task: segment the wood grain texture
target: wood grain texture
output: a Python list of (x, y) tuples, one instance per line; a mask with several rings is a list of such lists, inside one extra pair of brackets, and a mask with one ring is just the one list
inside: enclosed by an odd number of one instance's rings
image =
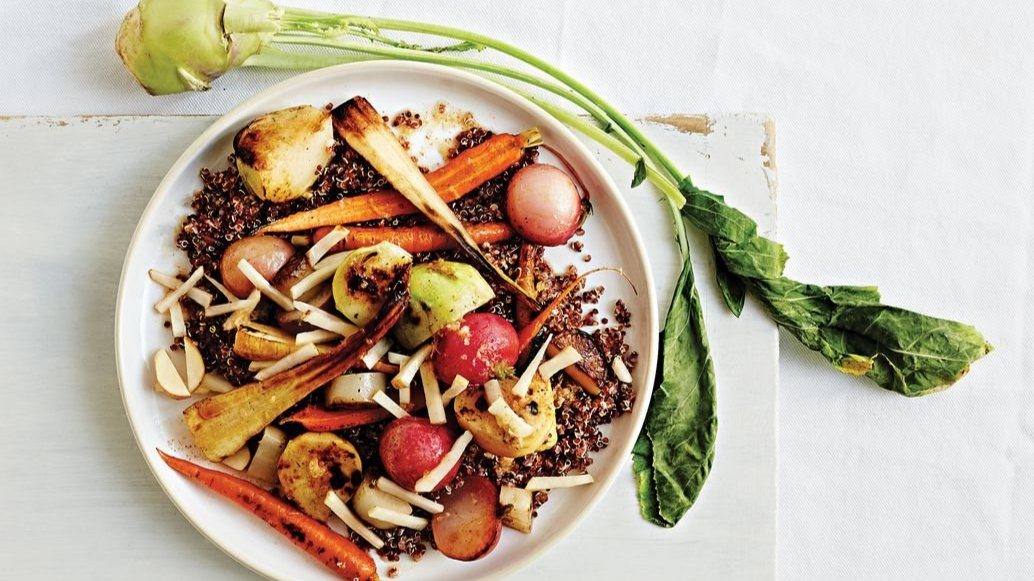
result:
[[(193, 530), (168, 501), (142, 461), (125, 418), (113, 363), (113, 311), (121, 263), (135, 224), (160, 178), (184, 148), (212, 121), (212, 117), (85, 117), (64, 119), (0, 118), (0, 154), (5, 161), (1, 177), (7, 191), (6, 228), (0, 229), (7, 304), (12, 306), (0, 338), (0, 367), (4, 372), (6, 438), (0, 439), (0, 454), (13, 468), (0, 481), (0, 495), (6, 499), (5, 523), (18, 523), (0, 528), (0, 559), (11, 578), (254, 578)], [(775, 574), (775, 402), (777, 347), (776, 332), (751, 303), (739, 321), (724, 311), (713, 285), (711, 255), (698, 237), (694, 249), (719, 382), (719, 440), (713, 476), (694, 508), (675, 530), (661, 530), (638, 518), (631, 475), (615, 484), (604, 503), (559, 547), (517, 576), (522, 579), (619, 578), (683, 579), (689, 570), (699, 579), (772, 579)], [(775, 233), (775, 179), (770, 122), (762, 116), (709, 116), (706, 132), (681, 130), (668, 122), (646, 122), (645, 131), (704, 187), (723, 194), (758, 221), (766, 235)], [(629, 190), (627, 199), (650, 252), (660, 297), (669, 297), (679, 262), (671, 241), (670, 220), (649, 187)], [(631, 170), (604, 152), (597, 153), (621, 185), (631, 182)]]

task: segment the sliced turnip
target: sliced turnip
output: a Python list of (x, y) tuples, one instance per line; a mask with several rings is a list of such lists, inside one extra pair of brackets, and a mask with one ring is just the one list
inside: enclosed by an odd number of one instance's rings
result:
[(156, 387), (163, 392), (175, 399), (184, 399), (190, 397), (191, 393), (179, 372), (176, 368), (167, 350), (163, 349), (155, 353), (154, 361), (156, 380)]
[(286, 434), (278, 428), (271, 426), (267, 426), (264, 431), (247, 472), (247, 474), (269, 489), (277, 480), (277, 463), (287, 444)]
[(387, 384), (387, 376), (382, 373), (373, 372), (369, 373), (351, 373), (336, 378), (326, 390), (325, 397), (326, 407), (358, 406), (374, 403), (374, 394), (385, 392)]
[(246, 470), (251, 460), (251, 453), (248, 447), (243, 447), (235, 453), (223, 460), (223, 464), (235, 470), (240, 471)]
[(188, 337), (184, 337), (184, 346), (186, 373), (186, 384), (189, 391), (193, 393), (197, 390), (204, 380), (206, 373), (205, 364), (203, 358), (199, 349), (194, 341)]
[(500, 505), (503, 509), (502, 520), (503, 525), (525, 533), (530, 533), (533, 519), (533, 492), (526, 489), (503, 485), (500, 489)]
[(378, 507), (388, 509), (403, 514), (412, 514), (412, 507), (408, 503), (375, 487), (373, 480), (368, 477), (356, 490), (352, 498), (352, 505), (356, 513), (364, 520), (372, 526), (382, 529), (394, 528), (396, 524), (371, 517), (372, 510)]

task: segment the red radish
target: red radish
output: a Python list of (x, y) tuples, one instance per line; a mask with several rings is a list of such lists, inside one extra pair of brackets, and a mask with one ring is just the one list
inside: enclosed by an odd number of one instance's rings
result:
[(238, 264), (241, 259), (245, 259), (267, 280), (272, 280), (281, 269), (295, 253), (295, 247), (283, 239), (271, 236), (253, 236), (240, 239), (229, 246), (224, 252), (219, 267), (222, 283), (235, 295), (240, 298), (246, 298), (255, 286), (239, 271)]
[(509, 185), (507, 195), (507, 213), (513, 228), (526, 240), (546, 246), (557, 246), (566, 243), (578, 228), (582, 218), (582, 202), (577, 188), (571, 178), (559, 168), (544, 164), (533, 164), (520, 169), (513, 177)]
[(489, 313), (469, 313), (457, 323), (448, 326), (438, 333), (435, 340), (434, 362), (437, 376), (444, 383), (451, 384), (457, 375), (461, 375), (473, 384), (480, 385), (492, 378), (500, 365), (512, 366), (516, 364), (519, 350), (518, 335), (513, 326), (501, 316)]
[[(456, 439), (448, 427), (441, 425), (434, 425), (426, 418), (407, 416), (394, 421), (387, 426), (381, 436), (379, 447), (379, 453), (381, 461), (392, 480), (409, 490), (413, 490), (418, 480), (438, 465), (451, 448)], [(433, 489), (438, 490), (452, 481), (460, 467), (458, 463)]]
[(454, 489), (450, 493), (439, 498), (445, 509), (442, 513), (434, 515), (432, 522), (432, 529), (435, 543), (441, 552), (451, 558), (464, 561), (472, 561), (488, 555), (496, 546), (501, 535), (502, 522), (498, 515), (499, 489), (485, 477), (472, 475), (465, 478), (462, 485)]

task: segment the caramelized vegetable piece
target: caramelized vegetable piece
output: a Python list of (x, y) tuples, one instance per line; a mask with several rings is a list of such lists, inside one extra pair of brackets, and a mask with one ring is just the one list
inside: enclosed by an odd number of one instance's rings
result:
[[(444, 202), (451, 202), (461, 198), (485, 182), (497, 176), (521, 160), (524, 148), (541, 145), (541, 137), (537, 129), (532, 129), (519, 135), (503, 134), (495, 135), (486, 141), (461, 153), (441, 167), (427, 175), (427, 180)], [(381, 191), (342, 199), (309, 211), (297, 213), (272, 223), (263, 228), (263, 232), (285, 232), (305, 230), (317, 227), (348, 224), (419, 213), (419, 209), (397, 191)]]
[(346, 257), (335, 273), (332, 284), (335, 304), (338, 311), (356, 325), (363, 326), (375, 317), (386, 296), (385, 291), (397, 272), (410, 269), (413, 260), (411, 255), (397, 246), (388, 242), (383, 243), (357, 250)]
[(271, 236), (249, 236), (236, 241), (225, 250), (220, 262), (219, 270), (223, 285), (239, 298), (244, 299), (255, 288), (253, 283), (241, 272), (238, 266), (241, 259), (247, 260), (266, 280), (273, 280), (280, 270), (296, 252), (295, 247), (285, 240)]
[(500, 505), (503, 509), (502, 520), (503, 525), (527, 534), (531, 532), (534, 511), (533, 504), (533, 492), (526, 489), (503, 485), (500, 489)]
[(294, 544), (325, 565), (337, 576), (343, 579), (373, 580), (377, 578), (376, 564), (370, 556), (349, 539), (337, 533), (267, 492), (245, 480), (217, 471), (208, 469), (158, 450), (161, 457), (171, 468), (187, 477), (196, 481), (245, 509), (271, 526)]
[[(390, 242), (411, 253), (432, 252), (456, 248), (455, 240), (435, 225), (421, 225), (405, 227), (350, 227), (349, 238), (334, 247), (333, 252), (356, 249), (384, 242)], [(514, 234), (513, 229), (504, 222), (477, 224), (463, 224), (478, 245), (499, 243), (511, 239)], [(331, 228), (320, 228), (314, 234), (314, 239), (318, 240)]]
[(282, 423), (296, 423), (308, 430), (316, 432), (337, 431), (375, 423), (386, 420), (392, 417), (390, 413), (381, 408), (337, 410), (330, 410), (317, 406), (309, 406), (284, 419)]
[(468, 313), (489, 302), (495, 295), (491, 286), (473, 266), (465, 263), (441, 260), (416, 265), (413, 269), (410, 287), (411, 298), (409, 310), (392, 333), (404, 349), (415, 349), (429, 339), (446, 326), (459, 320)]
[(356, 96), (332, 111), (334, 130), (365, 159), (407, 199), (427, 217), (455, 240), (459, 248), (466, 252), (479, 266), (494, 273), (496, 277), (516, 292), (534, 303), (534, 299), (482, 253), (477, 243), (465, 229), (457, 217), (432, 187), (380, 115), (365, 98)]
[[(527, 243), (523, 243), (520, 249), (518, 266), (519, 270), (516, 280), (519, 285), (534, 296), (534, 298), (538, 299), (538, 291), (535, 280), (535, 270), (540, 247)], [(524, 327), (533, 319), (534, 314), (526, 303), (522, 301), (516, 301), (515, 308), (515, 317), (517, 327)]]
[[(551, 345), (556, 353), (568, 346), (573, 347), (580, 355), (582, 359), (574, 365), (583, 371), (597, 383), (603, 383), (608, 377), (608, 366), (605, 356), (591, 335), (581, 330), (575, 330), (557, 335)], [(547, 354), (551, 356), (556, 355), (547, 348)]]
[[(564, 369), (564, 374), (571, 378), (574, 382), (587, 392), (593, 395), (600, 394), (601, 388), (597, 382), (580, 368), (575, 364)], [(562, 350), (552, 344), (547, 347), (546, 355), (555, 356)]]
[(438, 499), (446, 510), (433, 516), (432, 527), (435, 544), (442, 553), (454, 560), (471, 561), (484, 557), (495, 548), (501, 535), (502, 522), (498, 515), (499, 492), (495, 485), (485, 477), (472, 475), (464, 478), (463, 484)]
[(552, 447), (556, 440), (556, 414), (554, 406), (554, 392), (549, 381), (544, 380), (535, 372), (527, 396), (513, 395), (514, 378), (501, 381), (500, 391), (502, 396), (513, 411), (535, 430), (529, 435), (520, 437), (510, 431), (488, 410), (489, 405), (484, 399), (484, 390), (480, 388), (468, 388), (456, 397), (453, 404), (457, 421), (461, 427), (471, 432), (476, 443), (487, 452), (506, 458), (517, 458)]
[(276, 361), (288, 355), (296, 348), (293, 339), (258, 331), (246, 327), (242, 327), (237, 330), (234, 340), (233, 350), (235, 354), (250, 361)]
[(563, 289), (533, 320), (518, 331), (520, 346), (520, 358), (524, 359), (530, 350), (535, 337), (541, 330), (552, 315), (563, 303), (571, 293), (575, 291), (583, 280), (592, 274), (604, 271), (613, 271), (625, 276), (621, 270), (613, 267), (602, 267), (585, 272), (578, 277)]
[(362, 463), (357, 451), (351, 443), (332, 433), (304, 433), (289, 442), (278, 460), (277, 475), (283, 494), (304, 512), (319, 521), (324, 522), (330, 517), (330, 508), (323, 502), (328, 492), (332, 490), (344, 501), (349, 499), (362, 479)]
[(367, 350), (383, 337), (398, 320), (408, 302), (408, 270), (403, 270), (389, 287), (386, 301), (375, 323), (354, 333), (328, 352), (266, 380), (197, 402), (184, 411), (185, 420), (197, 446), (208, 459), (218, 462), (240, 449), (246, 442), (285, 411), (315, 390), (353, 367)]
[(325, 109), (308, 106), (299, 106), (271, 112), (258, 117), (241, 130), (235, 137), (233, 144), (238, 171), (247, 190), (253, 195), (272, 202), (283, 202), (310, 195), (309, 189), (316, 179), (318, 168), (325, 167), (332, 157), (334, 141), (332, 125), (328, 113)]
[(291, 296), (291, 287), (314, 272), (314, 268), (310, 263), (304, 253), (295, 253), (282, 267), (274, 278), (270, 280), (275, 289), (287, 296)]

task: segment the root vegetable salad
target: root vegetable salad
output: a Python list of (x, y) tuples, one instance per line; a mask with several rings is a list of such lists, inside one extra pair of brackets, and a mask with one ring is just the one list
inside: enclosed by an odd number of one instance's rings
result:
[[(192, 265), (181, 277), (152, 270), (151, 278), (168, 292), (155, 308), (168, 316), (174, 343), (154, 355), (156, 389), (175, 399), (190, 399), (183, 416), (199, 452), (223, 468), (218, 472), (162, 453), (171, 467), (251, 511), (343, 578), (376, 578), (370, 548), (391, 562), (406, 554), (417, 560), (431, 547), (456, 560), (475, 560), (493, 551), (505, 526), (528, 534), (551, 488), (591, 485), (592, 454), (609, 444), (598, 428), (632, 409), (631, 371), (638, 357), (623, 341), (631, 316), (620, 301), (604, 316), (598, 307), (605, 289), (586, 282), (600, 268), (581, 275), (572, 267), (558, 274), (543, 257), (543, 246), (568, 245), (579, 252), (590, 195), (566, 169), (538, 162), (539, 134), (534, 128), (517, 135), (491, 133), (471, 123), (456, 136), (443, 165), (430, 171), (417, 167), (401, 138), (366, 100), (358, 96), (335, 108), (296, 107), (260, 115), (236, 135), (229, 168), (205, 171), (177, 241)], [(389, 123), (400, 128), (419, 126), (421, 117), (405, 111)], [(182, 371), (169, 353), (184, 351)], [(326, 526), (332, 520), (347, 538)]]

